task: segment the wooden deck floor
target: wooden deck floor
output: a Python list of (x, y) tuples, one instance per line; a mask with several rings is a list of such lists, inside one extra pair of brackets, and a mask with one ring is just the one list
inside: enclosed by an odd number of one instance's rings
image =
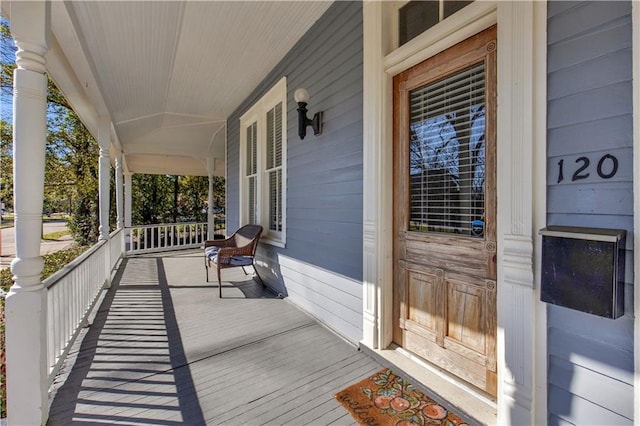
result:
[(134, 257), (124, 261), (91, 326), (74, 354), (76, 360), (51, 404), (49, 425), (95, 424), (182, 425), (209, 425), (284, 424), (303, 425), (354, 424), (353, 419), (332, 397), (337, 391), (379, 370), (382, 366), (340, 339), (285, 300), (280, 300), (244, 275), (241, 269), (223, 271), (223, 299), (218, 299), (217, 282), (206, 283), (200, 250)]

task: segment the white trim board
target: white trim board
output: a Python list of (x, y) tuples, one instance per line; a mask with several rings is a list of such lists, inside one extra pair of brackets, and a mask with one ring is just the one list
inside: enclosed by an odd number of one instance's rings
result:
[(640, 274), (640, 232), (640, 189), (640, 73), (640, 28), (640, 3), (633, 1), (632, 6), (632, 30), (633, 96), (633, 147), (634, 165), (633, 169), (634, 195), (634, 292), (635, 319), (634, 324), (634, 358), (635, 362), (634, 369), (634, 424), (640, 424), (640, 286), (638, 285)]
[[(287, 79), (285, 75), (276, 83), (240, 117), (239, 182), (239, 222), (240, 226), (248, 224), (248, 198), (244, 173), (246, 166), (246, 130), (253, 122), (257, 123), (257, 161), (256, 184), (257, 188), (256, 199), (256, 222), (265, 228), (260, 242), (283, 248), (286, 246), (286, 231), (287, 227), (286, 214), (286, 206), (287, 152), (288, 141), (287, 136), (287, 102), (288, 92)], [(282, 231), (270, 230), (268, 225), (269, 217), (268, 187), (266, 173), (267, 127), (265, 118), (268, 112), (275, 107), (278, 103), (282, 103), (282, 163), (281, 167), (282, 179), (281, 205), (282, 209)]]
[[(547, 112), (547, 6), (546, 2), (534, 2), (534, 44), (533, 133), (533, 164), (534, 174), (538, 177), (533, 180), (533, 230), (543, 229), (546, 225), (547, 208), (546, 197), (547, 187), (546, 182), (547, 146), (546, 142), (547, 128), (546, 116)], [(542, 237), (536, 232), (534, 239), (534, 297), (537, 302), (535, 309), (535, 350), (534, 359), (533, 424), (546, 424), (548, 415), (547, 400), (548, 385), (547, 380), (547, 309), (546, 304), (540, 302), (540, 288)]]

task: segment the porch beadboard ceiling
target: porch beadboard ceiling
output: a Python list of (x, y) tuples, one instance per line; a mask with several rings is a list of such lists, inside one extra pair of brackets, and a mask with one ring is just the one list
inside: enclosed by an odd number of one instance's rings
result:
[[(125, 167), (132, 173), (207, 175), (206, 158), (216, 158), (215, 175), (224, 175), (226, 119), (265, 77), (330, 5), (331, 1), (300, 1), (288, 2), (272, 1), (71, 1), (62, 3), (52, 2), (52, 31), (77, 80), (74, 88), (60, 87), (67, 94), (76, 94), (79, 85), (98, 115), (109, 115), (125, 158)], [(56, 75), (57, 67), (49, 70), (55, 81), (61, 86), (70, 78)]]

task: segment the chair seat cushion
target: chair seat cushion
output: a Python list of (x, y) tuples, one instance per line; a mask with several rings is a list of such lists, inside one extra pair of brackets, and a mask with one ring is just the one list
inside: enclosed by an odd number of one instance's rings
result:
[[(249, 266), (253, 264), (253, 258), (250, 256), (232, 256), (228, 264), (225, 265), (234, 266)], [(217, 263), (218, 259), (216, 255), (213, 260), (213, 261)]]
[(220, 248), (216, 246), (212, 246), (205, 248), (205, 257), (209, 258), (212, 262), (213, 261), (216, 256)]

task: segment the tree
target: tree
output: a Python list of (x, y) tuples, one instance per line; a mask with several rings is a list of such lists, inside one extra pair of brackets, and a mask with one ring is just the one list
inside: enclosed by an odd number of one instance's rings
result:
[(165, 175), (156, 175), (134, 174), (132, 177), (132, 220), (134, 224), (156, 224), (166, 222), (170, 222), (173, 215), (173, 177)]
[(0, 202), (4, 203), (6, 209), (13, 209), (12, 133), (11, 116), (12, 105), (11, 102), (12, 97), (13, 73), (15, 66), (15, 47), (11, 37), (6, 19), (3, 16), (0, 20), (0, 129)]
[(13, 209), (13, 193), (12, 150), (12, 126), (3, 120), (0, 120), (0, 202), (4, 203), (6, 210)]
[(206, 203), (208, 198), (208, 178), (200, 176), (184, 176), (180, 178), (181, 189), (182, 187), (179, 209), (182, 217), (192, 221), (203, 222), (207, 220), (207, 207)]
[[(84, 245), (91, 244), (97, 241), (99, 222), (98, 197), (98, 144), (75, 113), (67, 100), (49, 77), (47, 95), (47, 125), (48, 131), (46, 148), (44, 210), (49, 211), (64, 209), (71, 213), (69, 225), (76, 241)], [(11, 37), (8, 22), (3, 18), (0, 22), (0, 42), (1, 52), (0, 87), (3, 97), (2, 104), (3, 116), (9, 116), (7, 102), (13, 96), (13, 71), (15, 67), (15, 47)], [(12, 142), (10, 131), (6, 129), (11, 127), (4, 124), (2, 130), (2, 172), (3, 184), (7, 175), (11, 177), (12, 173), (6, 173), (5, 163), (11, 163), (11, 150), (4, 145), (11, 146)], [(12, 188), (7, 179), (6, 184), (2, 189), (2, 196), (10, 196), (5, 186)], [(13, 202), (11, 197), (4, 204)]]
[[(49, 183), (57, 185), (56, 189), (63, 199), (76, 201), (72, 204), (69, 227), (77, 242), (84, 245), (90, 245), (97, 241), (99, 234), (98, 163), (99, 151), (97, 143), (72, 109), (60, 103), (53, 107), (58, 112), (49, 119), (48, 152), (52, 152), (48, 166), (49, 170), (57, 166), (64, 171)], [(53, 85), (49, 87), (54, 97), (59, 95), (58, 89)]]
[(15, 68), (15, 54), (16, 48), (10, 33), (8, 22), (4, 17), (0, 17), (0, 105), (1, 119), (11, 123), (12, 105), (13, 77), (13, 71)]
[[(132, 220), (135, 225), (181, 222), (202, 222), (207, 221), (208, 178), (200, 176), (143, 175), (135, 173), (132, 177)], [(224, 178), (214, 177), (214, 207), (224, 207), (225, 197), (225, 183)]]

